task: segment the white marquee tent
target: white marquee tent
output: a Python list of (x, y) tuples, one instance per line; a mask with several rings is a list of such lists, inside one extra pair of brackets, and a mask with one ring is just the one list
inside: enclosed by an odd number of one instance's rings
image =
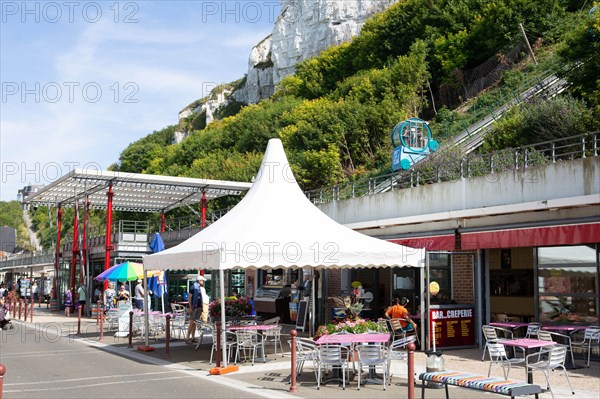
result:
[[(254, 184), (240, 203), (223, 217), (200, 232), (177, 246), (143, 258), (144, 268), (150, 270), (181, 269), (195, 270), (200, 269), (220, 270), (220, 292), (224, 304), (223, 270), (238, 268), (344, 268), (424, 266), (425, 251), (395, 244), (361, 234), (339, 224), (320, 211), (306, 198), (295, 180), (280, 140), (270, 139), (264, 158)], [(222, 319), (224, 324), (226, 314), (223, 310)]]

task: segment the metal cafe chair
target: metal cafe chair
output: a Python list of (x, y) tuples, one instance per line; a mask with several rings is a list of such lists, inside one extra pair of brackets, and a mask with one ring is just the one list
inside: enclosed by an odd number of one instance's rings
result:
[(512, 331), (502, 328), (488, 325), (484, 325), (482, 328), (483, 334), (486, 341), (486, 344), (483, 349), (482, 358), (482, 362), (485, 358), (486, 350), (489, 354), (489, 345), (499, 343), (501, 339), (505, 338), (512, 339), (513, 337)]
[(575, 394), (571, 385), (568, 374), (564, 365), (568, 347), (560, 345), (555, 345), (539, 352), (528, 355), (525, 359), (525, 365), (526, 377), (531, 370), (543, 371), (547, 384), (547, 388), (554, 399), (554, 394), (551, 388), (549, 380), (549, 372), (558, 368), (562, 368), (572, 393)]
[(349, 371), (348, 352), (346, 347), (338, 345), (322, 345), (318, 347), (317, 354), (317, 389), (320, 389), (322, 370), (333, 370), (337, 369), (341, 371), (343, 388), (345, 391), (346, 375), (349, 375)]
[(488, 378), (491, 373), (492, 365), (497, 364), (502, 366), (505, 379), (508, 379), (508, 374), (509, 376), (511, 366), (525, 363), (525, 358), (516, 357), (512, 358), (508, 358), (504, 345), (500, 343), (492, 343), (487, 346), (490, 356), (490, 364), (488, 372)]
[(375, 373), (378, 366), (380, 367), (383, 378), (383, 390), (386, 390), (387, 383), (386, 379), (388, 372), (388, 366), (389, 362), (386, 353), (386, 349), (384, 345), (380, 344), (363, 344), (356, 345), (356, 349), (358, 353), (358, 390), (360, 390), (362, 370), (365, 366), (369, 368), (369, 375)]
[(284, 357), (283, 349), (281, 340), (281, 336), (282, 326), (278, 325), (273, 328), (268, 330), (263, 330), (263, 338), (264, 346), (270, 345), (274, 345), (274, 353), (277, 354), (277, 347), (279, 346), (281, 352), (281, 356)]
[(535, 322), (530, 322), (532, 323), (528, 323), (525, 338), (530, 338), (533, 336), (537, 337), (539, 331), (541, 327), (541, 323)]
[(398, 360), (406, 362), (408, 358), (408, 354), (406, 350), (406, 346), (411, 342), (417, 341), (415, 336), (409, 336), (394, 341), (391, 343), (387, 351), (387, 364), (389, 383), (391, 385), (392, 378), (391, 369), (391, 364), (392, 360)]
[(590, 368), (590, 357), (592, 350), (592, 345), (594, 341), (600, 350), (600, 327), (595, 326), (591, 326), (586, 328), (583, 336), (583, 340), (579, 341), (571, 342), (572, 348), (581, 349), (582, 352), (587, 352), (587, 367)]
[(558, 345), (563, 346), (570, 352), (571, 356), (571, 361), (573, 366), (575, 365), (573, 352), (570, 337), (567, 335), (549, 331), (543, 330), (538, 330), (538, 337), (540, 340), (556, 342)]
[(241, 351), (243, 353), (246, 360), (251, 350), (252, 358), (252, 365), (254, 365), (257, 349), (261, 349), (263, 357), (265, 354), (263, 336), (254, 330), (235, 330), (236, 340), (236, 353), (234, 361), (236, 365)]

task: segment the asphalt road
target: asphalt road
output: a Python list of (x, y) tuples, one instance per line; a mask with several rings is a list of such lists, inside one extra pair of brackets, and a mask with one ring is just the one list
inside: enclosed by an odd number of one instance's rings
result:
[(153, 360), (154, 364), (148, 363), (148, 358), (131, 349), (131, 356), (123, 357), (110, 352), (114, 349), (91, 341), (83, 342), (64, 331), (57, 335), (57, 329), (50, 329), (43, 330), (32, 328), (25, 330), (18, 323), (13, 330), (0, 332), (0, 362), (6, 366), (3, 388), (3, 399), (18, 398), (170, 398), (228, 398), (239, 397), (250, 398), (265, 397), (265, 392), (254, 395), (246, 389), (238, 389), (234, 385), (215, 380), (215, 376), (209, 376), (206, 370), (197, 370), (186, 366)]

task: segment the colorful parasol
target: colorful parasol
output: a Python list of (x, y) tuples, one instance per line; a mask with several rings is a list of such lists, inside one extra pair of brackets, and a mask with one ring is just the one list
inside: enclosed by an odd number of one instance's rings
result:
[(123, 263), (115, 265), (111, 267), (95, 277), (95, 280), (102, 281), (117, 281), (115, 280), (124, 281), (130, 281), (139, 279), (143, 277), (143, 264), (128, 261)]

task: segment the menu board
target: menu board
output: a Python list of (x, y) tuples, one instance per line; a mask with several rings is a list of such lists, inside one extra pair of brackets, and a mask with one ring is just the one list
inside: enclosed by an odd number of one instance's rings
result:
[[(474, 317), (474, 308), (469, 306), (459, 307), (455, 306), (451, 308), (430, 309), (429, 314), (430, 326), (432, 333), (432, 345), (435, 338), (436, 348), (471, 346), (475, 344)], [(435, 322), (435, 329), (432, 327)]]

